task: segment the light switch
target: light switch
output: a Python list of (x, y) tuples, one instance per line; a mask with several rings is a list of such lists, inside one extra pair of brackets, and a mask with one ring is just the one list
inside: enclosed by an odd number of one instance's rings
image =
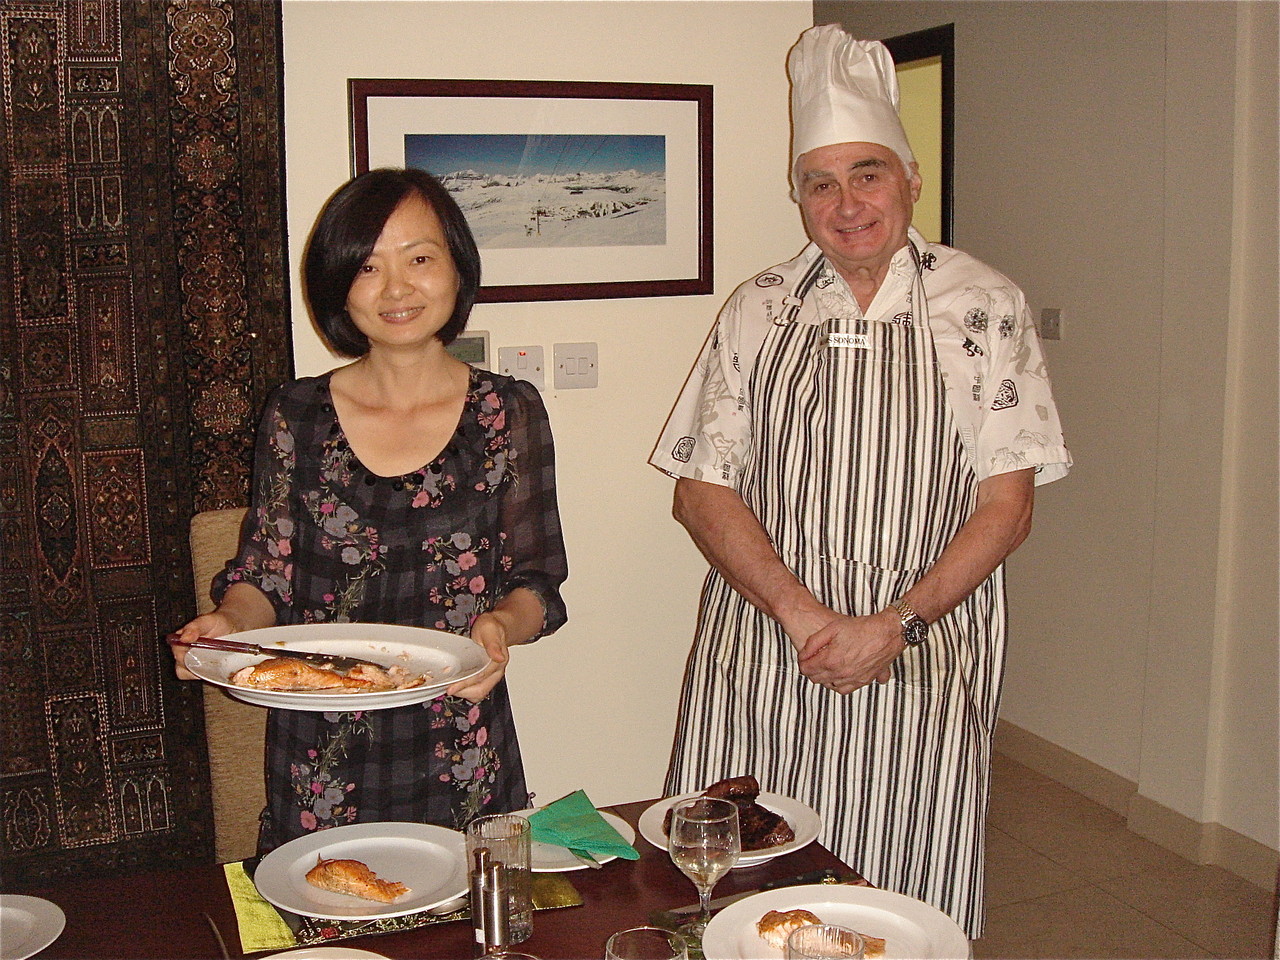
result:
[(1061, 340), (1061, 327), (1062, 323), (1061, 310), (1057, 308), (1043, 308), (1040, 313), (1040, 337), (1044, 340)]
[(598, 352), (596, 343), (566, 343), (553, 345), (554, 376), (553, 381), (555, 389), (594, 388), (598, 386)]
[(498, 349), (498, 364), (496, 372), (532, 383), (540, 391), (545, 389), (544, 349), (540, 346), (502, 347)]

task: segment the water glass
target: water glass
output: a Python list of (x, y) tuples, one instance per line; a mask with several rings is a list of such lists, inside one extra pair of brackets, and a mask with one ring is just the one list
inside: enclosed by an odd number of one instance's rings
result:
[(687, 960), (687, 949), (684, 939), (676, 933), (660, 928), (647, 926), (628, 929), (613, 934), (606, 943), (605, 960)]
[(865, 943), (861, 935), (851, 929), (832, 924), (817, 924), (799, 927), (788, 936), (785, 947), (785, 960), (855, 960), (859, 960), (864, 957)]
[(466, 829), (466, 850), (468, 870), (474, 869), (476, 849), (488, 848), (490, 862), (504, 864), (509, 906), (509, 942), (515, 944), (528, 939), (532, 932), (531, 837), (529, 820), (513, 814), (494, 814), (475, 818)]

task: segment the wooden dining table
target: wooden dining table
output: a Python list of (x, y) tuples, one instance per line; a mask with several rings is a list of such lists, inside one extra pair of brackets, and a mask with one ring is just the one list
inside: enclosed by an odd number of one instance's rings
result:
[[(145, 872), (105, 878), (74, 879), (9, 891), (44, 898), (58, 905), (66, 915), (66, 926), (56, 941), (35, 956), (39, 960), (102, 958), (129, 960), (136, 958), (219, 958), (225, 955), (218, 941), (219, 933), (229, 957), (253, 956), (242, 951), (236, 917), (221, 864), (200, 864), (181, 869)], [(532, 937), (514, 948), (547, 960), (578, 960), (603, 957), (605, 941), (615, 931), (647, 924), (652, 913), (697, 903), (693, 884), (672, 864), (666, 851), (648, 842), (637, 832), (638, 861), (614, 860), (597, 869), (584, 869), (566, 874), (583, 899), (581, 906), (535, 911)], [(473, 958), (472, 926), (466, 919), (391, 933), (347, 938), (332, 944), (367, 950), (391, 958)], [(849, 876), (851, 869), (817, 842), (763, 863), (734, 869), (715, 886), (713, 898), (756, 889), (768, 883), (827, 870)], [(635, 827), (640, 815), (654, 800), (605, 807)]]

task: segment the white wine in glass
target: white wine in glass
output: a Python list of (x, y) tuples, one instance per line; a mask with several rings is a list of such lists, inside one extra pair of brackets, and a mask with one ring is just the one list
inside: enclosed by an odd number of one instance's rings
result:
[(734, 866), (741, 852), (741, 846), (737, 807), (730, 801), (700, 797), (680, 802), (672, 808), (668, 839), (668, 848), (672, 861), (695, 885), (698, 891), (700, 908), (698, 917), (689, 926), (690, 931), (700, 935), (709, 917), (709, 904), (711, 892), (718, 880)]

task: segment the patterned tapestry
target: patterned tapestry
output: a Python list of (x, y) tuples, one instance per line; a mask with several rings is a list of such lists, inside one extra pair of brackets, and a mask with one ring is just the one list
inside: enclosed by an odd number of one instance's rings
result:
[(254, 424), (268, 389), (291, 376), (285, 255), (279, 0), (3, 0), (0, 23), (4, 116), (0, 136), (0, 256), (0, 591), (0, 861), (6, 888), (72, 874), (98, 874), (212, 858), (212, 830), (200, 684), (176, 681), (164, 635), (195, 613), (186, 530), (195, 511), (246, 503)]

